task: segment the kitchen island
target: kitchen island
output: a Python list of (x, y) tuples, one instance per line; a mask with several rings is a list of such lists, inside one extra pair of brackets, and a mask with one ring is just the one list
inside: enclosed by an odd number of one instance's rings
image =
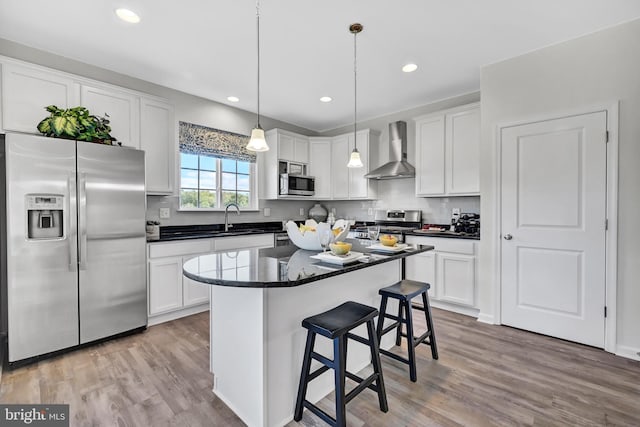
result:
[[(349, 240), (353, 245), (352, 251), (364, 253), (363, 259), (346, 265), (331, 264), (312, 258), (319, 251), (304, 251), (292, 245), (263, 249), (257, 248), (217, 252), (192, 258), (184, 264), (183, 274), (191, 279), (211, 286), (210, 311), (210, 333), (211, 371), (215, 374), (213, 391), (249, 426), (281, 426), (292, 420), (295, 400), (304, 350), (306, 331), (300, 324), (304, 318), (330, 309), (346, 301), (351, 300), (375, 307), (379, 307), (378, 289), (402, 279), (405, 257), (434, 249), (425, 245), (409, 245), (403, 251), (382, 253), (371, 250), (369, 241)], [(347, 366), (351, 372), (358, 372), (370, 363), (369, 349), (358, 342), (349, 343)], [(316, 402), (333, 390), (333, 372), (326, 372), (310, 383), (307, 395), (308, 400)], [(333, 353), (331, 340), (317, 339), (316, 352), (329, 356)], [(389, 348), (394, 345), (392, 334), (388, 334), (381, 343), (382, 348)], [(354, 332), (366, 337), (366, 329), (362, 326)]]

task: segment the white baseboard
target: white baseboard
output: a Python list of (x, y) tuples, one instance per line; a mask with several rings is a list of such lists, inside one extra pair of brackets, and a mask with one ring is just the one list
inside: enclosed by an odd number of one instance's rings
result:
[(200, 305), (166, 313), (153, 316), (148, 318), (148, 326), (151, 326), (177, 319), (210, 310), (208, 301), (207, 303)]
[(463, 306), (434, 299), (431, 299), (430, 302), (431, 307), (450, 311), (469, 316), (477, 318), (479, 313), (479, 310), (475, 308)]
[(636, 348), (627, 346), (624, 346), (618, 345), (615, 354), (618, 356), (640, 361), (640, 348)]
[(492, 314), (482, 313), (481, 311), (478, 316), (478, 321), (482, 323), (491, 324), (493, 325), (496, 324), (494, 315)]

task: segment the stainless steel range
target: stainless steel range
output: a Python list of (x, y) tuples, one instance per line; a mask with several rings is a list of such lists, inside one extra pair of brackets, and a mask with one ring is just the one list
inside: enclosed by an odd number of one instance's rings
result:
[[(403, 233), (421, 228), (422, 224), (421, 219), (421, 210), (376, 210), (373, 225), (380, 227), (380, 234), (387, 234), (395, 236), (399, 242), (403, 242), (404, 238)], [(367, 239), (369, 238), (367, 225), (357, 226), (349, 233), (349, 238)]]

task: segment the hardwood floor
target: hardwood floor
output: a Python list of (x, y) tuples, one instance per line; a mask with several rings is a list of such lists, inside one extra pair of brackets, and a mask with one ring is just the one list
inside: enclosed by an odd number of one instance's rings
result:
[[(428, 346), (417, 347), (418, 382), (410, 383), (405, 365), (383, 356), (383, 366), (390, 410), (385, 414), (379, 411), (375, 394), (366, 390), (348, 404), (348, 426), (506, 426), (521, 425), (560, 426), (640, 426), (640, 362), (617, 357), (600, 350), (506, 327), (481, 324), (472, 318), (440, 310), (433, 310), (440, 360), (433, 361)], [(245, 425), (211, 391), (213, 379), (208, 370), (208, 312), (151, 327), (144, 333), (100, 344), (26, 367), (3, 371), (0, 387), (0, 403), (69, 403), (73, 426), (237, 426)], [(289, 426), (324, 426), (319, 419), (305, 410), (301, 423), (290, 422)], [(333, 398), (331, 394), (319, 405), (332, 413)]]

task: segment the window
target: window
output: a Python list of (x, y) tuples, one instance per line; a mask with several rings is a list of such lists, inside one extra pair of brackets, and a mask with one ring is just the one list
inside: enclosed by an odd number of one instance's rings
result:
[(249, 137), (180, 121), (180, 209), (221, 209), (230, 203), (236, 203), (242, 208), (257, 209), (257, 192), (255, 188), (256, 166), (256, 156), (245, 149)]
[(223, 207), (230, 203), (236, 203), (242, 208), (253, 208), (251, 186), (254, 166), (250, 162), (237, 160), (213, 157), (214, 156), (181, 153), (180, 158), (180, 208), (214, 208)]

